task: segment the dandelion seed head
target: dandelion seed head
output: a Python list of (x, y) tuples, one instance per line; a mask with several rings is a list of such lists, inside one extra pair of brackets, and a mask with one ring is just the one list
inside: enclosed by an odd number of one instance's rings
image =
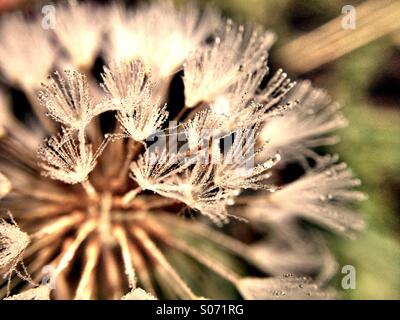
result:
[(253, 208), (250, 204), (249, 214), (260, 219), (281, 219), (291, 216), (301, 216), (328, 227), (336, 231), (346, 233), (350, 236), (353, 231), (359, 230), (364, 227), (364, 220), (345, 206), (347, 204), (365, 199), (365, 195), (361, 192), (352, 189), (359, 184), (359, 180), (354, 178), (352, 173), (344, 163), (335, 163), (337, 157), (327, 157), (321, 166), (308, 172), (297, 180), (289, 184), (275, 193), (269, 195), (265, 203), (269, 210), (265, 210), (263, 213), (256, 208), (260, 205), (255, 202)]
[(96, 158), (92, 151), (92, 146), (90, 145), (79, 146), (79, 144), (68, 132), (63, 136), (49, 138), (39, 149), (38, 154), (39, 158), (42, 160), (41, 165), (44, 170), (43, 174), (53, 179), (62, 181), (66, 183), (73, 184), (80, 183), (86, 180), (89, 174), (94, 168), (96, 165)]
[(11, 182), (6, 178), (8, 177), (4, 176), (0, 171), (0, 199), (2, 198), (10, 192), (12, 187)]
[(95, 107), (90, 96), (88, 84), (85, 75), (76, 71), (65, 71), (63, 75), (57, 72), (55, 73), (55, 77), (50, 79), (49, 84), (43, 84), (43, 89), (39, 96), (42, 103), (47, 109), (51, 117), (57, 121), (73, 129), (78, 129), (84, 127), (96, 115), (95, 111)]
[(316, 155), (312, 153), (311, 149), (323, 145), (330, 145), (337, 142), (337, 137), (331, 134), (337, 130), (346, 126), (347, 122), (340, 112), (338, 105), (332, 102), (326, 92), (320, 89), (313, 88), (309, 81), (303, 81), (296, 86), (288, 95), (286, 99), (300, 102), (295, 106), (286, 112), (284, 117), (273, 117), (266, 121), (261, 137), (264, 141), (268, 141), (265, 151), (267, 154), (278, 150), (285, 154), (286, 161), (294, 159), (310, 156), (317, 159)]
[(87, 70), (90, 69), (99, 50), (105, 26), (105, 21), (101, 14), (102, 12), (95, 6), (89, 3), (78, 3), (74, 0), (69, 0), (67, 5), (57, 7), (57, 20), (55, 31), (58, 39), (67, 50), (71, 59), (75, 65)]
[[(107, 56), (119, 59), (133, 59), (138, 58), (143, 61), (147, 69), (151, 69), (157, 79), (168, 76), (177, 70), (191, 52), (202, 46), (205, 39), (222, 23), (216, 11), (207, 8), (202, 12), (192, 3), (188, 3), (177, 9), (172, 2), (173, 1), (155, 1), (149, 4), (142, 5), (135, 14), (126, 15), (121, 7), (116, 7), (113, 13), (118, 23), (111, 25), (110, 36), (110, 45), (107, 49)], [(147, 36), (151, 33), (152, 37)]]
[(105, 68), (103, 76), (104, 85), (103, 86), (110, 98), (118, 99), (122, 100), (131, 97), (140, 101), (143, 96), (150, 95), (149, 91), (150, 89), (150, 80), (146, 74), (145, 66), (141, 60), (133, 60), (124, 62), (118, 61), (113, 61), (110, 66)]
[(230, 92), (231, 88), (237, 86), (241, 81), (245, 81), (251, 73), (264, 68), (266, 59), (266, 52), (270, 47), (274, 41), (274, 34), (267, 32), (263, 32), (258, 28), (244, 30), (241, 26), (234, 26), (229, 21), (222, 35), (216, 37), (211, 47), (202, 47), (185, 61), (184, 68), (185, 102), (188, 107), (193, 107), (202, 102), (211, 102), (220, 96)]
[[(176, 7), (173, 1), (159, 0), (133, 8), (115, 4), (101, 6), (73, 1), (64, 6), (57, 6), (57, 23), (55, 31), (49, 31), (55, 41), (49, 42), (37, 19), (28, 20), (15, 16), (1, 22), (0, 65), (8, 81), (18, 85), (31, 100), (34, 117), (17, 119), (6, 101), (0, 101), (0, 212), (12, 212), (12, 222), (0, 221), (0, 270), (8, 278), (0, 281), (0, 296), (12, 299), (115, 299), (133, 300), (218, 298), (215, 288), (223, 281), (230, 282), (243, 299), (308, 298), (333, 298), (324, 281), (333, 276), (332, 263), (326, 263), (327, 254), (323, 239), (302, 228), (295, 218), (299, 217), (351, 236), (365, 224), (351, 208), (351, 204), (364, 198), (350, 169), (333, 157), (318, 155), (313, 148), (336, 142), (333, 132), (345, 125), (345, 120), (325, 92), (304, 81), (297, 84), (282, 69), (270, 74), (267, 64), (268, 51), (275, 39), (274, 34), (258, 26), (237, 24), (210, 7), (198, 8), (192, 1)], [(305, 167), (304, 175), (288, 184), (278, 183), (285, 174), (281, 166), (290, 161), (296, 161)], [(35, 105), (34, 90), (53, 67), (69, 66), (66, 71), (57, 71), (45, 82), (39, 95), (40, 105)], [(184, 100), (179, 105), (174, 82), (183, 72)], [(250, 266), (248, 275), (238, 275), (234, 264), (237, 258)], [(51, 270), (53, 284), (42, 285), (43, 270)], [(92, 67), (104, 61), (101, 77), (92, 76)], [(212, 286), (203, 286), (197, 279), (209, 279), (210, 270), (215, 275)], [(37, 45), (26, 51), (21, 39), (32, 41)], [(255, 267), (265, 275), (254, 278), (250, 272)], [(13, 28), (20, 31), (21, 37), (5, 32)], [(252, 233), (262, 236), (260, 241), (252, 241)], [(287, 271), (297, 275), (281, 275)]]
[(287, 300), (294, 299), (330, 299), (334, 298), (334, 294), (331, 292), (327, 292), (320, 290), (316, 284), (311, 283), (310, 279), (303, 277), (296, 277), (289, 274), (280, 277), (264, 279), (250, 278), (245, 278), (240, 281), (239, 288), (246, 299), (253, 300), (262, 300), (269, 299), (276, 300), (283, 299)]

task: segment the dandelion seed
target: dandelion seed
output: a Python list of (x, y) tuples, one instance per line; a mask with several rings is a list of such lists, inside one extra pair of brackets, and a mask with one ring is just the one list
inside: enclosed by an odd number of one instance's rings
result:
[[(159, 157), (156, 153), (152, 153), (145, 158), (141, 158), (141, 163), (132, 164), (132, 169), (135, 179), (143, 189), (148, 189), (158, 193), (166, 197), (175, 199), (182, 202), (199, 211), (210, 218), (217, 223), (227, 221), (228, 215), (226, 208), (232, 197), (234, 192), (222, 189), (213, 183), (213, 179), (214, 165), (205, 165), (198, 161), (194, 164), (192, 171), (187, 169), (189, 165), (193, 164), (193, 160), (179, 165), (176, 158), (171, 158), (163, 154)], [(182, 172), (182, 176), (177, 175)], [(141, 170), (142, 167), (145, 171)]]
[(144, 141), (158, 130), (159, 130), (166, 119), (168, 115), (165, 104), (160, 104), (157, 98), (153, 97), (152, 93), (153, 85), (150, 80), (150, 75), (146, 75), (143, 64), (139, 61), (123, 63), (115, 63), (111, 65), (111, 69), (106, 69), (103, 77), (105, 90), (112, 98), (117, 100), (117, 119), (120, 123), (124, 132), (136, 141)]
[[(159, 150), (158, 148), (154, 150), (148, 150), (136, 161), (131, 164), (131, 169), (133, 176), (132, 176), (143, 190), (150, 190), (162, 193), (168, 192), (169, 180), (173, 176), (183, 172), (187, 167), (194, 163), (192, 161), (182, 162), (177, 155), (168, 153), (166, 149)], [(167, 184), (163, 184), (166, 180)]]
[(263, 182), (269, 178), (271, 173), (269, 171), (281, 158), (279, 154), (277, 154), (263, 163), (255, 165), (254, 158), (258, 150), (254, 150), (255, 142), (255, 137), (257, 129), (253, 128), (245, 128), (236, 131), (233, 144), (223, 158), (220, 165), (217, 166), (215, 177), (216, 184), (224, 188), (233, 189), (254, 189), (265, 188), (269, 187)]
[(133, 100), (129, 101), (129, 108), (118, 111), (117, 118), (122, 127), (123, 131), (134, 140), (139, 142), (144, 141), (159, 130), (169, 114), (166, 110), (166, 105), (160, 106), (154, 105), (151, 101), (149, 96), (147, 99), (138, 103)]
[(69, 133), (65, 132), (64, 134), (57, 137), (52, 137), (45, 142), (38, 150), (38, 156), (42, 161), (40, 164), (44, 170), (42, 174), (49, 177), (52, 179), (59, 180), (69, 184), (81, 183), (87, 180), (89, 173), (96, 167), (97, 159), (105, 147), (106, 142), (103, 143), (95, 153), (93, 153), (91, 144), (84, 144), (83, 146)]
[(320, 268), (322, 263), (320, 254), (311, 248), (311, 245), (305, 247), (296, 245), (290, 246), (288, 245), (286, 249), (282, 251), (282, 245), (277, 241), (259, 241), (249, 247), (248, 251), (251, 261), (259, 268), (267, 273), (278, 276), (282, 274), (282, 272), (294, 272), (297, 274), (306, 274)]
[(5, 276), (9, 275), (14, 271), (18, 264), (18, 263), (22, 261), (22, 256), (25, 250), (28, 246), (30, 242), (29, 237), (26, 233), (20, 230), (16, 225), (10, 224), (4, 221), (5, 220), (0, 220), (0, 272)]
[(135, 288), (137, 289), (134, 289), (130, 292), (121, 298), (121, 300), (157, 300), (154, 296), (144, 290), (140, 288)]
[(138, 45), (135, 37), (135, 33), (131, 31), (134, 30), (133, 17), (133, 13), (129, 11), (124, 7), (119, 4), (113, 4), (105, 14), (105, 19), (108, 19), (114, 23), (109, 24), (106, 30), (109, 37), (109, 42), (106, 47), (106, 56), (110, 63), (114, 60), (124, 61), (127, 60), (131, 60), (137, 57)]
[[(286, 98), (287, 101), (296, 101), (296, 99), (291, 97), (290, 93), (297, 83), (293, 81), (288, 77), (287, 73), (284, 73), (282, 69), (279, 69), (273, 76), (269, 81), (265, 88), (261, 90), (257, 87), (255, 99), (260, 103), (264, 105), (264, 110), (276, 109), (277, 107), (278, 111), (283, 107), (279, 104)], [(287, 106), (287, 103), (283, 103), (283, 106)]]
[[(249, 81), (249, 75), (260, 69), (264, 70), (267, 52), (274, 40), (273, 34), (268, 32), (263, 32), (260, 28), (250, 29), (246, 29), (242, 26), (237, 27), (229, 20), (222, 36), (217, 36), (212, 46), (199, 49), (192, 57), (188, 58), (184, 65), (185, 102), (187, 107), (193, 107), (202, 102), (212, 102), (218, 97), (229, 91), (231, 86), (238, 86), (239, 81)], [(255, 83), (258, 84), (261, 77), (256, 77)]]
[[(1, 23), (0, 65), (10, 86), (18, 84), (33, 104), (33, 91), (52, 67), (68, 66), (71, 71), (58, 72), (45, 84), (38, 98), (50, 117), (46, 119), (44, 110), (31, 105), (36, 117), (27, 119), (29, 127), (17, 119), (6, 103), (0, 100), (0, 208), (11, 212), (23, 231), (14, 223), (0, 222), (0, 270), (6, 277), (0, 284), (0, 298), (12, 294), (11, 299), (49, 299), (50, 287), (34, 285), (44, 276), (40, 272), (44, 266), (52, 268), (57, 289), (51, 292), (54, 299), (154, 299), (158, 297), (195, 299), (220, 297), (218, 291), (220, 278), (230, 282), (245, 299), (308, 298), (333, 298), (330, 289), (321, 289), (333, 274), (334, 263), (327, 263), (323, 240), (301, 226), (295, 218), (302, 217), (350, 236), (363, 226), (362, 219), (346, 206), (363, 198), (363, 194), (354, 189), (359, 183), (344, 164), (338, 164), (336, 158), (319, 156), (312, 148), (337, 141), (331, 134), (346, 123), (324, 91), (313, 88), (308, 81), (296, 85), (284, 71), (278, 70), (265, 85), (268, 51), (274, 40), (273, 34), (259, 27), (243, 26), (222, 19), (220, 13), (208, 7), (200, 10), (191, 2), (176, 7), (172, 1), (159, 0), (133, 9), (116, 4), (100, 6), (72, 1), (66, 6), (57, 7), (57, 25), (51, 42), (36, 30), (37, 20), (28, 21), (14, 15)], [(304, 175), (288, 184), (274, 185), (284, 173), (278, 162), (297, 161), (307, 169)], [(177, 101), (176, 88), (170, 82), (183, 74), (185, 107), (169, 106), (176, 122), (167, 128), (167, 101)], [(90, 68), (106, 60), (101, 85), (92, 75)], [(237, 257), (245, 264), (243, 277), (235, 272)], [(38, 148), (37, 140), (44, 131), (50, 136)], [(275, 277), (286, 270), (299, 275)], [(21, 39), (35, 45), (25, 51)], [(252, 277), (253, 266), (265, 275)], [(36, 288), (20, 292), (25, 285), (25, 281)], [(306, 158), (314, 158), (316, 165), (306, 165)], [(198, 282), (199, 277), (206, 279), (207, 287)], [(253, 234), (263, 240), (254, 244)], [(233, 225), (216, 230), (228, 221)], [(208, 278), (210, 269), (216, 277)]]
[(55, 78), (50, 79), (49, 85), (43, 85), (43, 89), (39, 96), (41, 102), (47, 109), (51, 117), (58, 122), (59, 122), (72, 129), (77, 130), (83, 129), (91, 120), (95, 116), (105, 111), (103, 104), (95, 105), (89, 92), (89, 89), (85, 74), (75, 71), (64, 71), (64, 77), (56, 71)]
[(317, 285), (312, 283), (309, 278), (303, 277), (297, 277), (290, 275), (284, 275), (284, 276), (272, 278), (244, 278), (240, 280), (238, 287), (245, 299), (254, 300), (260, 300), (271, 299), (275, 300), (280, 299), (288, 300), (295, 299), (333, 299), (335, 295), (331, 292), (319, 289)]
[(49, 287), (44, 285), (41, 285), (36, 288), (30, 289), (23, 292), (19, 294), (14, 295), (4, 299), (7, 300), (50, 300), (50, 291), (51, 291)]
[(227, 206), (233, 202), (233, 198), (237, 195), (237, 191), (221, 188), (214, 183), (215, 165), (211, 164), (205, 164), (200, 160), (198, 160), (191, 171), (186, 171), (182, 178), (177, 178), (174, 187), (176, 194), (178, 194), (177, 198), (185, 203), (190, 207), (197, 210), (202, 214), (206, 216), (219, 225), (222, 223), (227, 223), (229, 220), (229, 215), (227, 211)]
[(264, 141), (269, 141), (265, 149), (265, 154), (270, 154), (279, 150), (284, 156), (286, 162), (292, 159), (301, 160), (305, 157), (311, 157), (317, 159), (319, 158), (312, 149), (319, 146), (333, 144), (337, 142), (337, 137), (330, 135), (336, 130), (345, 127), (347, 122), (339, 111), (339, 107), (333, 103), (324, 91), (319, 89), (313, 88), (309, 81), (303, 81), (294, 88), (286, 98), (287, 101), (294, 100), (300, 101), (294, 108), (285, 113), (284, 117), (273, 117), (266, 121), (265, 127), (261, 136)]
[(184, 128), (184, 133), (187, 139), (188, 143), (189, 150), (193, 150), (197, 151), (199, 148), (203, 147), (205, 143), (209, 142), (213, 135), (217, 135), (224, 123), (221, 118), (212, 113), (211, 109), (205, 109), (195, 114), (193, 118), (187, 122), (183, 124)]

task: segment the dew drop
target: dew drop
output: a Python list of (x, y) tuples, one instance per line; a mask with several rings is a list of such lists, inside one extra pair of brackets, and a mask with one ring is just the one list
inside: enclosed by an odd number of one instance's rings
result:
[(281, 290), (275, 290), (273, 293), (274, 296), (284, 296), (286, 295), (285, 291)]

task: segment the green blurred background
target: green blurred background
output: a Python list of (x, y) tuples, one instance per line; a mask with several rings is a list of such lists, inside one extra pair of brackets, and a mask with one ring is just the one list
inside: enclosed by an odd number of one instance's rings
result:
[[(368, 194), (369, 199), (360, 205), (360, 210), (367, 220), (368, 226), (354, 241), (334, 236), (329, 236), (329, 245), (335, 253), (340, 265), (339, 272), (334, 282), (344, 299), (400, 299), (400, 47), (400, 28), (397, 27), (400, 20), (400, 10), (389, 9), (385, 11), (384, 7), (399, 0), (352, 1), (332, 0), (218, 0), (212, 1), (200, 0), (203, 4), (210, 3), (218, 7), (228, 16), (240, 21), (253, 21), (271, 29), (278, 35), (278, 40), (270, 56), (272, 70), (282, 67), (294, 78), (311, 78), (315, 85), (326, 88), (333, 98), (344, 106), (343, 111), (351, 123), (348, 128), (340, 132), (341, 142), (336, 146), (329, 148), (329, 152), (340, 154), (342, 160), (346, 161), (363, 181), (362, 189)], [(382, 9), (376, 10), (372, 9), (367, 18), (360, 18), (360, 24), (365, 22), (364, 33), (357, 32), (358, 17), (356, 13), (356, 29), (342, 32), (340, 22), (343, 5), (354, 5), (356, 9), (367, 2), (373, 6), (378, 4)], [(342, 265), (355, 265), (357, 273), (356, 289), (343, 290), (340, 286), (342, 276), (340, 272)], [(318, 49), (318, 42), (305, 42), (298, 51), (290, 47), (291, 42), (300, 37), (317, 34), (327, 43)], [(0, 0), (0, 9), (6, 10), (10, 8), (50, 2), (46, 1)], [(328, 48), (328, 63), (318, 63), (322, 51)], [(332, 26), (321, 30), (317, 28), (337, 17)], [(352, 44), (362, 43), (348, 48), (342, 41), (345, 37)], [(307, 61), (312, 61), (316, 65), (310, 69)], [(303, 58), (316, 54), (316, 60)], [(373, 37), (377, 30), (383, 32)]]

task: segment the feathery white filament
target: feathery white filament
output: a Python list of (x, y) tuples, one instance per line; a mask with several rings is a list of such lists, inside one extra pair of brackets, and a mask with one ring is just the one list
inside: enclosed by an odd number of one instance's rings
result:
[(271, 221), (275, 219), (281, 219), (289, 216), (300, 216), (311, 220), (326, 226), (334, 230), (346, 233), (350, 236), (352, 231), (361, 229), (364, 225), (363, 219), (346, 207), (347, 203), (364, 200), (365, 194), (351, 189), (360, 184), (359, 180), (354, 178), (352, 173), (347, 167), (345, 163), (334, 164), (337, 158), (327, 159), (324, 164), (308, 172), (297, 180), (285, 186), (276, 192), (269, 195), (263, 201), (260, 197), (250, 204), (247, 212), (249, 218), (261, 221)]
[(110, 101), (107, 103), (110, 109), (118, 110), (117, 119), (121, 125), (124, 132), (129, 136), (136, 141), (144, 141), (159, 130), (166, 119), (168, 115), (165, 105), (160, 104), (159, 98), (153, 95), (153, 86), (150, 73), (146, 73), (144, 64), (139, 60), (119, 62), (113, 62), (109, 68), (105, 68), (105, 72), (103, 76), (104, 83), (103, 87), (108, 95)]
[(275, 117), (267, 119), (265, 126), (261, 135), (262, 140), (268, 142), (265, 148), (265, 154), (270, 155), (279, 150), (284, 156), (285, 161), (296, 159), (300, 160), (306, 156), (311, 156), (315, 158), (315, 153), (310, 149), (322, 145), (328, 145), (337, 142), (337, 138), (330, 135), (335, 131), (346, 126), (347, 122), (339, 110), (339, 108), (336, 104), (332, 103), (325, 91), (312, 87), (310, 81), (303, 81), (293, 88), (286, 97), (286, 101), (298, 101), (297, 105), (287, 112), (281, 117)]
[[(202, 102), (212, 102), (219, 96), (229, 94), (229, 90), (233, 85), (233, 90), (241, 81), (245, 82), (249, 80), (249, 75), (256, 72), (260, 69), (264, 72), (265, 68), (267, 52), (275, 39), (272, 33), (262, 31), (261, 28), (250, 29), (246, 30), (243, 26), (235, 27), (229, 19), (222, 36), (217, 36), (210, 47), (204, 47), (188, 58), (184, 65), (185, 103), (187, 107), (193, 107)], [(254, 83), (252, 82), (251, 87), (255, 87), (259, 83), (260, 77), (255, 77)]]
[(202, 12), (191, 3), (186, 4), (179, 8), (175, 7), (172, 1), (155, 1), (150, 4), (142, 5), (134, 15), (126, 15), (121, 7), (116, 7), (112, 15), (117, 23), (110, 25), (110, 44), (106, 49), (108, 57), (120, 59), (130, 59), (139, 58), (143, 60), (147, 69), (151, 69), (156, 79), (160, 79), (170, 75), (180, 67), (189, 54), (201, 46), (206, 39), (221, 23), (219, 16), (215, 11), (207, 8)]
[(148, 150), (135, 161), (131, 165), (132, 176), (143, 190), (151, 190), (155, 192), (165, 190), (168, 188), (168, 184), (161, 184), (169, 178), (180, 173), (193, 163), (193, 161), (182, 162), (177, 155), (168, 153), (166, 149), (159, 150), (158, 148), (154, 150)]
[(94, 104), (93, 99), (89, 91), (89, 87), (87, 81), (86, 76), (82, 73), (75, 71), (65, 71), (63, 76), (59, 72), (55, 72), (55, 77), (50, 79), (49, 84), (43, 84), (43, 89), (40, 93), (39, 97), (41, 102), (47, 109), (49, 114), (53, 119), (70, 128), (76, 130), (81, 130), (97, 115), (107, 110), (110, 107), (103, 104)]
[(69, 184), (81, 183), (87, 180), (89, 173), (96, 167), (97, 159), (105, 147), (106, 143), (105, 141), (94, 154), (92, 150), (92, 145), (77, 140), (69, 133), (65, 131), (64, 135), (49, 138), (38, 150), (38, 156), (42, 161), (40, 164), (44, 170), (43, 175), (47, 176), (53, 179), (59, 180)]
[(106, 20), (102, 19), (101, 11), (90, 3), (78, 2), (74, 0), (69, 0), (68, 6), (57, 6), (57, 24), (55, 30), (56, 35), (62, 44), (67, 50), (70, 55), (73, 62), (76, 66), (83, 68), (87, 70), (91, 67), (100, 48), (101, 40), (103, 36), (104, 27)]
[[(173, 0), (158, 0), (139, 6), (136, 11), (118, 4), (99, 6), (70, 0), (66, 7), (57, 7), (57, 22), (55, 31), (37, 30), (38, 20), (26, 20), (13, 15), (0, 29), (0, 66), (7, 79), (22, 87), (29, 98), (39, 123), (31, 125), (39, 132), (44, 127), (50, 135), (60, 126), (60, 134), (49, 137), (38, 149), (39, 166), (31, 152), (38, 146), (29, 129), (17, 120), (10, 107), (1, 101), (0, 134), (0, 199), (15, 215), (26, 233), (13, 224), (0, 221), (0, 271), (10, 278), (6, 289), (2, 283), (1, 295), (19, 292), (19, 278), (34, 284), (29, 275), (38, 280), (40, 267), (47, 263), (56, 268), (52, 275), (57, 277), (56, 299), (74, 296), (78, 299), (98, 298), (153, 299), (159, 293), (163, 297), (170, 293), (182, 298), (199, 299), (175, 268), (180, 261), (195, 260), (234, 285), (245, 299), (288, 298), (329, 298), (331, 293), (320, 289), (307, 278), (290, 276), (261, 278), (241, 277), (234, 268), (215, 259), (236, 255), (269, 275), (280, 275), (283, 271), (318, 275), (318, 282), (328, 278), (320, 253), (323, 240), (306, 236), (296, 220), (304, 218), (346, 234), (362, 227), (364, 223), (346, 204), (363, 198), (363, 194), (353, 189), (359, 182), (344, 164), (336, 164), (336, 158), (318, 156), (311, 148), (336, 142), (331, 132), (345, 125), (343, 117), (324, 91), (314, 88), (305, 81), (296, 86), (281, 69), (268, 80), (267, 53), (275, 36), (260, 27), (246, 27), (223, 21), (219, 13), (207, 7), (201, 11), (191, 2), (175, 7)], [(256, 245), (245, 242), (228, 228), (217, 232), (200, 221), (193, 223), (172, 215), (189, 211), (196, 211), (220, 226), (236, 213), (261, 233), (268, 227), (268, 237)], [(282, 172), (278, 162), (300, 160), (303, 165), (312, 157), (317, 164), (298, 179), (285, 185), (269, 185), (272, 176), (278, 182)], [(56, 68), (67, 64), (72, 71), (56, 72), (40, 93), (40, 101), (52, 119), (45, 118), (43, 110), (34, 103), (34, 89), (54, 64)], [(179, 102), (175, 83), (183, 70), (184, 108), (178, 111), (179, 103), (170, 107), (177, 123), (165, 130), (168, 115), (166, 101)], [(49, 299), (49, 287), (39, 286), (9, 299)], [(92, 71), (97, 71), (98, 53), (107, 61), (100, 90)], [(217, 247), (216, 255), (205, 252), (208, 240)], [(168, 262), (178, 250), (183, 260)], [(34, 44), (26, 49), (20, 39)], [(52, 42), (48, 42), (46, 32), (53, 33)], [(87, 195), (79, 187), (68, 185), (81, 183)], [(82, 261), (81, 273), (74, 272)], [(127, 286), (132, 290), (124, 296)]]
[(131, 97), (139, 100), (143, 99), (141, 96), (149, 95), (150, 85), (150, 74), (146, 75), (146, 70), (142, 60), (124, 60), (122, 61), (114, 61), (109, 64), (109, 66), (104, 68), (104, 73), (102, 76), (104, 84), (102, 86), (110, 98), (122, 100)]

